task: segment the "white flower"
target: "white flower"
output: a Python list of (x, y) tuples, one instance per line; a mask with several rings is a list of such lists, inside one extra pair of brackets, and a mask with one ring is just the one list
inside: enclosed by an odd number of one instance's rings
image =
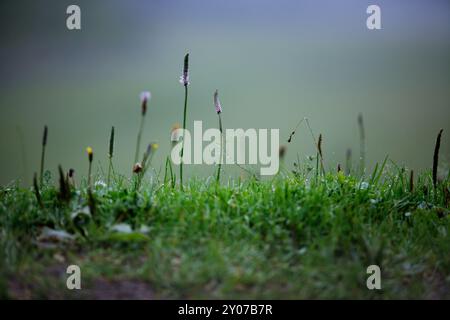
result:
[(141, 102), (146, 102), (151, 99), (151, 93), (148, 91), (144, 91), (140, 93), (140, 98)]

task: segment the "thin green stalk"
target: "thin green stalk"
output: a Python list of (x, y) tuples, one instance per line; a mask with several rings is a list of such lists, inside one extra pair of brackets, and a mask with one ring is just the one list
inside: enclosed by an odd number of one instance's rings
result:
[(38, 203), (41, 209), (43, 209), (44, 208), (42, 200), (40, 193), (39, 188), (37, 181), (37, 174), (35, 173), (33, 178), (33, 182), (34, 192)]
[(182, 189), (183, 187), (183, 159), (185, 140), (184, 133), (186, 129), (186, 123), (187, 107), (188, 91), (188, 87), (189, 86), (185, 85), (185, 100), (184, 104), (183, 123), (183, 137), (181, 153), (180, 173), (180, 185)]
[(350, 148), (346, 150), (346, 164), (345, 173), (347, 176), (350, 175), (350, 174), (352, 170), (351, 165), (352, 167), (352, 152)]
[(43, 176), (44, 170), (45, 156), (46, 144), (47, 146), (48, 129), (46, 125), (44, 128), (42, 144), (41, 160), (40, 167), (40, 186), (42, 189), (43, 185)]
[(137, 163), (138, 161), (140, 149), (141, 139), (142, 132), (143, 130), (145, 119), (145, 114), (142, 114), (141, 119), (140, 126), (137, 138), (136, 150), (135, 154), (134, 163)]
[(360, 134), (360, 175), (363, 176), (365, 171), (365, 158), (366, 154), (365, 139), (365, 130), (364, 125), (363, 118), (362, 114), (358, 114), (358, 122)]
[(110, 186), (110, 182), (112, 166), (112, 161), (114, 150), (114, 140), (115, 136), (114, 129), (114, 125), (111, 130), (109, 148), (109, 162), (108, 173), (107, 184), (108, 188)]
[(323, 137), (322, 139), (322, 134), (319, 134), (319, 137), (317, 147), (320, 158), (320, 164), (323, 177), (324, 175), (325, 177), (325, 171), (323, 158), (322, 145)]
[(92, 166), (92, 162), (89, 162), (88, 173), (88, 189), (90, 190), (92, 189), (91, 182), (92, 182), (91, 175)]
[(112, 163), (112, 157), (109, 157), (108, 173), (107, 184), (108, 187), (110, 187), (111, 173), (113, 164)]
[(315, 180), (316, 184), (318, 183), (319, 169), (319, 152), (317, 152), (316, 155), (316, 165), (315, 176)]
[(168, 183), (167, 182), (168, 169), (169, 161), (169, 156), (166, 157), (165, 167), (164, 180), (164, 184)]
[(145, 151), (141, 165), (142, 167), (141, 172), (138, 172), (137, 177), (136, 191), (139, 189), (143, 178), (144, 177), (146, 172), (151, 164), (154, 155), (159, 146), (155, 143), (150, 143), (147, 148), (146, 153)]
[(92, 189), (92, 179), (91, 175), (92, 169), (93, 155), (93, 151), (91, 147), (88, 147), (87, 149), (89, 165), (88, 170), (88, 191), (90, 192)]
[(220, 177), (222, 161), (223, 157), (222, 152), (223, 154), (223, 139), (222, 134), (223, 136), (222, 124), (221, 115), (222, 114), (218, 113), (219, 121), (220, 139), (220, 157), (218, 167), (216, 182), (219, 183), (220, 181)]

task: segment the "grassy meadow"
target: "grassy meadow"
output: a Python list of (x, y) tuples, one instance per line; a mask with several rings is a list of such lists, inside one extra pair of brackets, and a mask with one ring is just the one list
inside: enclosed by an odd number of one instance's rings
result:
[[(145, 150), (141, 150), (141, 137), (150, 93), (141, 94), (141, 119), (136, 146), (136, 162), (128, 174), (114, 169), (114, 127), (111, 131), (107, 168), (95, 169), (95, 149), (87, 148), (86, 163), (89, 169), (86, 177), (76, 175), (72, 169), (59, 167), (58, 175), (52, 175), (45, 165), (49, 131), (45, 126), (42, 142), (41, 166), (37, 168), (32, 188), (22, 187), (17, 180), (0, 188), (0, 297), (10, 299), (169, 299), (177, 298), (229, 299), (394, 299), (450, 299), (450, 251), (449, 230), (450, 176), (437, 174), (442, 130), (437, 137), (431, 168), (418, 174), (386, 158), (378, 163), (372, 172), (365, 171), (365, 136), (362, 116), (358, 118), (361, 145), (360, 156), (356, 164), (348, 153), (347, 162), (335, 168), (325, 167), (326, 150), (322, 145), (322, 134), (316, 139), (307, 121), (300, 121), (289, 138), (289, 148), (296, 149), (291, 141), (303, 137), (296, 131), (301, 123), (308, 126), (317, 155), (291, 164), (283, 161), (286, 146), (280, 149), (281, 166), (278, 175), (262, 179), (250, 168), (240, 167), (241, 174), (233, 178), (219, 176), (228, 166), (219, 167), (207, 178), (190, 177), (182, 182), (182, 168), (172, 165), (169, 156), (163, 171), (156, 171), (152, 166), (153, 155), (158, 151), (158, 145), (152, 142)], [(67, 290), (66, 285), (66, 267), (72, 264), (80, 266), (82, 274), (82, 290)], [(382, 290), (367, 290), (367, 267), (373, 264), (380, 265), (382, 276)], [(185, 128), (188, 109), (188, 64), (186, 56), (181, 81), (185, 91), (183, 114)], [(213, 105), (220, 119), (222, 108), (215, 92)]]

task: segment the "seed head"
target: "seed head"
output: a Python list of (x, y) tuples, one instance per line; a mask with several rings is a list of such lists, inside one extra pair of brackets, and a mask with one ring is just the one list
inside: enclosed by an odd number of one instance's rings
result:
[(222, 109), (221, 104), (218, 97), (218, 91), (217, 88), (214, 94), (214, 101), (215, 109), (217, 113), (218, 114), (222, 113)]
[(109, 157), (111, 158), (113, 157), (114, 149), (114, 142), (115, 130), (114, 125), (111, 130), (109, 145)]
[(45, 146), (46, 146), (47, 142), (48, 132), (48, 128), (45, 124), (44, 129), (43, 136), (42, 145)]
[(187, 53), (184, 58), (184, 63), (183, 72), (180, 78), (179, 82), (185, 86), (185, 87), (189, 85), (190, 84), (189, 79), (189, 53)]

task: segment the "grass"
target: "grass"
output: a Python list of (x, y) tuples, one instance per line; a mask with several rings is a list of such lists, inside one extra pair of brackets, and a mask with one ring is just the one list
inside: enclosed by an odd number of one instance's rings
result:
[[(69, 201), (62, 201), (58, 190), (48, 178), (40, 192), (40, 206), (32, 189), (23, 189), (14, 184), (0, 188), (0, 295), (5, 298), (100, 298), (117, 290), (119, 297), (137, 297), (135, 286), (143, 286), (145, 290), (136, 290), (153, 298), (364, 298), (373, 299), (404, 298), (450, 298), (449, 181), (448, 177), (434, 189), (431, 170), (419, 176), (413, 189), (410, 185), (409, 172), (395, 167), (386, 161), (366, 181), (340, 173), (328, 173), (317, 180), (311, 178), (315, 173), (281, 173), (271, 181), (261, 181), (251, 178), (243, 182), (229, 180), (228, 184), (218, 186), (214, 180), (190, 180), (182, 190), (172, 185), (146, 181), (136, 193), (131, 182), (122, 177), (115, 177), (109, 188), (100, 183), (95, 183), (92, 192), (94, 206), (85, 181), (79, 189), (71, 188)], [(70, 291), (65, 288), (66, 269), (69, 264), (78, 264), (82, 271), (82, 291)], [(371, 291), (366, 288), (366, 267), (377, 263), (382, 269), (382, 291)], [(46, 239), (45, 228), (64, 231), (71, 237)], [(131, 230), (120, 232), (118, 226), (128, 226)]]
[[(141, 138), (150, 92), (141, 94), (142, 110), (132, 177), (122, 176), (113, 169), (114, 126), (110, 135), (107, 176), (94, 176), (92, 171), (93, 149), (87, 148), (89, 165), (87, 178), (76, 186), (72, 169), (66, 174), (59, 165), (59, 189), (45, 166), (45, 149), (47, 142), (47, 126), (44, 130), (39, 180), (35, 173), (32, 188), (21, 188), (19, 181), (0, 188), (0, 298), (221, 298), (246, 299), (352, 298), (365, 299), (420, 298), (450, 299), (450, 241), (449, 237), (450, 173), (445, 178), (438, 178), (438, 160), (442, 129), (437, 136), (432, 169), (419, 175), (400, 167), (387, 158), (369, 176), (365, 166), (365, 131), (361, 114), (358, 118), (360, 133), (360, 156), (358, 170), (352, 168), (351, 150), (347, 151), (345, 175), (338, 164), (337, 172), (327, 172), (324, 165), (322, 135), (316, 140), (307, 118), (300, 119), (288, 139), (289, 144), (302, 122), (306, 126), (317, 149), (316, 164), (295, 162), (293, 171), (289, 171), (283, 162), (286, 146), (280, 149), (282, 164), (280, 173), (269, 180), (261, 180), (247, 168), (238, 165), (249, 177), (224, 181), (219, 163), (216, 174), (205, 180), (192, 179), (183, 184), (183, 162), (179, 167), (179, 185), (170, 158), (166, 158), (163, 182), (150, 168), (152, 157), (159, 145), (151, 142), (139, 163)], [(66, 288), (66, 268), (72, 264), (79, 265), (82, 273), (82, 290), (71, 291)], [(367, 267), (373, 264), (379, 265), (382, 273), (382, 290), (371, 291), (366, 288)], [(182, 129), (186, 128), (189, 77), (187, 53), (180, 81), (185, 89)], [(221, 107), (216, 90), (214, 102), (222, 134)]]

